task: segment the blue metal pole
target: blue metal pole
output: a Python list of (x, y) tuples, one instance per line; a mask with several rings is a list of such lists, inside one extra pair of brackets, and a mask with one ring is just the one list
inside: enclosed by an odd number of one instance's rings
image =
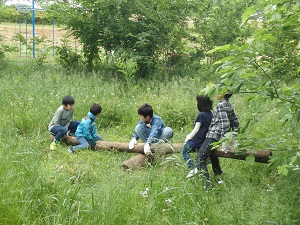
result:
[(54, 17), (52, 20), (52, 57), (54, 57)]
[(20, 38), (19, 36), (20, 42), (19, 43), (20, 53), (20, 57), (22, 57), (22, 47), (21, 34), (21, 18), (19, 18), (19, 32)]
[(34, 4), (34, 0), (32, 0), (32, 39), (33, 37), (32, 44), (32, 57), (35, 58), (35, 15)]
[(26, 11), (26, 59), (28, 56), (28, 14)]

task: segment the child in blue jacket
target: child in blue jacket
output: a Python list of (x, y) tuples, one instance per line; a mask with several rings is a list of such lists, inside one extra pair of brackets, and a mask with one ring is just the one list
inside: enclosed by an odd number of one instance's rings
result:
[(102, 137), (98, 135), (97, 130), (97, 126), (95, 122), (96, 118), (98, 118), (99, 117), (102, 110), (102, 107), (98, 104), (93, 104), (90, 108), (90, 112), (88, 112), (87, 116), (84, 117), (81, 122), (78, 126), (75, 134), (76, 138), (79, 143), (80, 144), (75, 146), (68, 149), (68, 153), (73, 153), (77, 150), (96, 146), (96, 141), (101, 140), (102, 140)]

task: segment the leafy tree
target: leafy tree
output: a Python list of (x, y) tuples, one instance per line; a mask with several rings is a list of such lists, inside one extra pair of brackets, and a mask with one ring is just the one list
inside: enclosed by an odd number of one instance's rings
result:
[(58, 17), (72, 31), (73, 35), (82, 42), (84, 53), (88, 67), (93, 68), (94, 63), (99, 57), (100, 48), (109, 53), (115, 52), (122, 56), (127, 55), (128, 58), (134, 58), (137, 63), (138, 68), (137, 70), (140, 76), (147, 76), (153, 72), (157, 66), (163, 65), (166, 66), (169, 52), (175, 52), (182, 47), (182, 38), (186, 36), (187, 24), (186, 22), (189, 11), (194, 5), (195, 1), (177, 0), (171, 2), (168, 0), (127, 0), (117, 1), (119, 0), (88, 1), (78, 0), (71, 3), (60, 3), (52, 6), (52, 9)]
[[(194, 30), (197, 34), (196, 40), (199, 44), (201, 51), (205, 52), (217, 46), (232, 43), (237, 43), (244, 40), (250, 33), (250, 29), (246, 26), (244, 29), (240, 29), (240, 20), (243, 13), (245, 9), (254, 4), (255, 4), (255, 0), (217, 0), (205, 0), (199, 2), (199, 6), (193, 17), (195, 26)], [(220, 52), (213, 52), (215, 53), (206, 56), (207, 58), (208, 65), (210, 65), (225, 55)]]
[[(262, 104), (267, 100), (274, 100), (278, 113), (278, 119), (285, 123), (290, 120), (296, 121), (298, 124), (300, 119), (300, 101), (299, 97), (300, 89), (299, 82), (296, 81), (299, 79), (299, 38), (297, 34), (299, 33), (299, 23), (298, 19), (300, 10), (299, 5), (300, 1), (291, 1), (280, 0), (272, 2), (273, 4), (264, 1), (256, 6), (251, 7), (246, 10), (242, 18), (242, 25), (247, 23), (254, 24), (254, 19), (258, 21), (257, 25), (253, 26), (252, 35), (241, 44), (229, 44), (217, 47), (207, 53), (224, 53), (228, 56), (216, 62), (219, 67), (216, 73), (220, 75), (221, 79), (221, 83), (226, 86), (222, 87), (223, 92), (229, 89), (236, 93), (245, 93), (249, 95), (244, 101), (256, 101)], [(275, 145), (271, 146), (276, 150), (282, 150), (285, 154), (280, 155), (283, 165), (278, 167), (280, 173), (286, 174), (288, 169), (299, 155), (294, 153), (300, 150), (298, 144), (289, 143), (289, 148), (279, 149)], [(218, 91), (215, 85), (211, 85), (203, 91), (211, 95), (215, 95)], [(252, 138), (250, 136), (241, 146), (253, 148), (253, 141), (248, 141)], [(246, 122), (247, 126), (250, 121)]]
[(138, 52), (139, 57), (142, 56), (139, 62), (141, 66), (140, 69), (148, 69), (144, 62), (149, 63), (157, 62), (161, 64), (164, 69), (164, 73), (167, 79), (168, 62), (172, 54), (180, 54), (184, 49), (185, 43), (183, 39), (188, 37), (188, 17), (190, 14), (192, 9), (197, 5), (196, 1), (177, 0), (171, 2), (167, 0), (159, 1), (146, 0), (148, 1), (140, 1), (135, 10), (138, 16), (136, 23), (139, 30), (137, 34), (136, 33), (137, 40), (133, 47)]
[(2, 3), (2, 5), (0, 2), (0, 21), (3, 22), (8, 22), (15, 23), (17, 19), (17, 14), (15, 6), (8, 6)]

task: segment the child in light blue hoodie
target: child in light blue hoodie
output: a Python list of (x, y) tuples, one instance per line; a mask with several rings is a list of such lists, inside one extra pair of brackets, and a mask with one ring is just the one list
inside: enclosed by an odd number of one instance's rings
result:
[(97, 130), (97, 126), (95, 122), (96, 118), (100, 116), (102, 109), (102, 107), (98, 104), (93, 104), (90, 108), (90, 112), (88, 112), (87, 116), (84, 117), (81, 122), (78, 126), (75, 134), (76, 138), (79, 143), (80, 144), (75, 146), (68, 149), (68, 153), (73, 153), (77, 150), (79, 149), (83, 149), (96, 146), (96, 141), (101, 140), (102, 140), (102, 137), (98, 135)]

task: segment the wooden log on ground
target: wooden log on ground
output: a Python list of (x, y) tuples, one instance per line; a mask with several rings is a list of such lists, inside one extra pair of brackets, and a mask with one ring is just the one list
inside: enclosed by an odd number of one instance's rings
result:
[[(260, 150), (254, 153), (249, 150), (243, 153), (235, 152), (236, 151), (231, 147), (227, 153), (223, 152), (221, 147), (213, 151), (213, 153), (220, 157), (238, 159), (245, 160), (248, 155), (253, 155), (255, 158), (255, 162), (268, 163), (269, 158), (273, 153), (269, 150)], [(128, 143), (114, 142), (101, 141), (97, 141), (95, 148), (95, 150), (116, 150), (122, 152), (139, 153), (143, 154), (144, 143), (139, 143), (135, 145), (134, 149), (128, 149)], [(177, 143), (173, 144), (165, 143), (155, 143), (150, 146), (153, 153), (157, 153), (170, 154), (178, 152), (183, 148), (183, 144)], [(64, 136), (63, 140), (67, 143), (74, 145), (78, 144), (78, 143), (75, 137), (68, 136)]]
[(121, 164), (121, 168), (122, 166), (125, 170), (129, 169), (134, 170), (138, 168), (145, 167), (145, 165), (147, 160), (147, 156), (144, 154), (138, 154), (125, 161)]

